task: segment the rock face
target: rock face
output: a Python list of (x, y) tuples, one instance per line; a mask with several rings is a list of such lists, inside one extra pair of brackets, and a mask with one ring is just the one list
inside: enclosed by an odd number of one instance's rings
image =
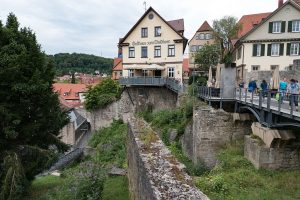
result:
[(177, 101), (177, 94), (163, 87), (127, 87), (123, 92), (120, 100), (109, 105), (105, 108), (89, 112), (84, 109), (76, 110), (90, 122), (92, 131), (108, 126), (112, 123), (113, 119), (121, 119), (126, 123), (131, 113), (135, 113), (143, 111), (150, 109), (154, 111), (169, 108), (175, 108)]
[(203, 162), (208, 168), (213, 168), (217, 162), (217, 158), (216, 156), (220, 149), (232, 141), (237, 140), (241, 140), (245, 137), (243, 136), (251, 133), (250, 122), (234, 122), (232, 113), (228, 113), (223, 110), (216, 110), (208, 106), (204, 105), (195, 109), (193, 119), (192, 130), (187, 127), (184, 135), (182, 139), (182, 145), (183, 149), (192, 160), (194, 164), (198, 164), (199, 162)]
[(159, 138), (147, 125), (145, 122), (132, 118), (129, 121), (128, 137), (127, 144), (128, 169), (129, 185), (132, 195), (132, 199), (143, 200), (149, 199), (154, 200), (172, 199), (193, 200), (206, 200), (209, 198), (194, 186), (191, 177), (184, 172), (184, 165), (178, 162), (176, 158), (172, 155)]

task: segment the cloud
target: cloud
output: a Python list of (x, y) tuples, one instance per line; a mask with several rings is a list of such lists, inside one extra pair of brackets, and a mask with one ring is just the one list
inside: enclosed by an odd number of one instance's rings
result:
[[(77, 0), (54, 0), (50, 1), (46, 0), (1, 0), (0, 20), (5, 21), (9, 12), (15, 13), (18, 18), (21, 25), (29, 27), (35, 31), (39, 42), (46, 53), (53, 54), (63, 52), (76, 52), (100, 55), (107, 57), (113, 57), (117, 56), (117, 47), (118, 39), (124, 36), (142, 15), (144, 12), (143, 0), (87, 0), (83, 1)], [(231, 15), (240, 18), (243, 14), (248, 14), (274, 11), (277, 5), (277, 0), (225, 0), (227, 1), (219, 0), (206, 1), (194, 0), (147, 0), (147, 7), (151, 6), (164, 18), (168, 20), (184, 18), (185, 22), (185, 36), (190, 39), (194, 33), (206, 19), (211, 25), (214, 19), (219, 19), (226, 15)]]

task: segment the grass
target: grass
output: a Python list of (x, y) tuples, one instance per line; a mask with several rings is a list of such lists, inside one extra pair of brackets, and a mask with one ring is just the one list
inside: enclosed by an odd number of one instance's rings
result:
[(128, 180), (126, 176), (118, 176), (114, 177), (109, 177), (106, 181), (104, 185), (103, 196), (103, 200), (130, 200), (128, 186)]
[(220, 162), (218, 166), (208, 173), (202, 176), (195, 178), (196, 184), (201, 190), (213, 200), (223, 199), (228, 200), (232, 199), (237, 200), (263, 199), (278, 200), (284, 199), (293, 200), (300, 199), (300, 171), (279, 171), (259, 170), (255, 169), (251, 163), (243, 156), (242, 144), (229, 145), (219, 154), (218, 158)]
[(28, 195), (26, 195), (24, 200), (47, 200), (48, 198), (48, 193), (54, 192), (56, 189), (62, 185), (62, 178), (56, 176), (48, 175), (50, 176), (45, 176), (36, 178), (32, 183), (28, 191)]

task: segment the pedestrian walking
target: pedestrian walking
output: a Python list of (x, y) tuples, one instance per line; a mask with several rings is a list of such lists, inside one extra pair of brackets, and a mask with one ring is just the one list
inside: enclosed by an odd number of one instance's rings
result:
[(267, 80), (262, 80), (261, 85), (260, 83), (260, 87), (263, 99), (267, 96), (268, 85), (266, 81)]
[(295, 105), (295, 110), (298, 111), (298, 97), (300, 89), (299, 86), (293, 78), (292, 80), (291, 78), (290, 83), (287, 88), (287, 94), (291, 95), (290, 96), (290, 101), (289, 106), (290, 104), (291, 109), (293, 109)]
[(279, 86), (279, 92), (280, 96), (279, 99), (279, 103), (281, 103), (282, 105), (284, 97), (286, 95), (288, 83), (287, 84), (287, 79), (285, 78), (284, 77), (282, 81), (280, 81)]

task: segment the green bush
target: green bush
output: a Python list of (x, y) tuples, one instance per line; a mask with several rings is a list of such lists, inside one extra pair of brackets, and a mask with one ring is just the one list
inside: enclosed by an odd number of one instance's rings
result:
[(97, 162), (103, 164), (112, 165), (116, 165), (119, 167), (124, 167), (126, 164), (126, 147), (125, 145), (127, 129), (127, 125), (125, 124), (120, 120), (114, 120), (110, 127), (100, 129), (100, 130), (94, 133), (90, 141), (89, 140), (89, 145), (92, 147), (97, 148), (97, 152), (95, 157), (93, 159)]
[(115, 81), (111, 79), (106, 79), (94, 87), (90, 87), (87, 92), (85, 96), (86, 98), (85, 102), (85, 106), (87, 110), (94, 110), (100, 108), (104, 108), (104, 107), (120, 98), (121, 92), (121, 88), (119, 84)]

